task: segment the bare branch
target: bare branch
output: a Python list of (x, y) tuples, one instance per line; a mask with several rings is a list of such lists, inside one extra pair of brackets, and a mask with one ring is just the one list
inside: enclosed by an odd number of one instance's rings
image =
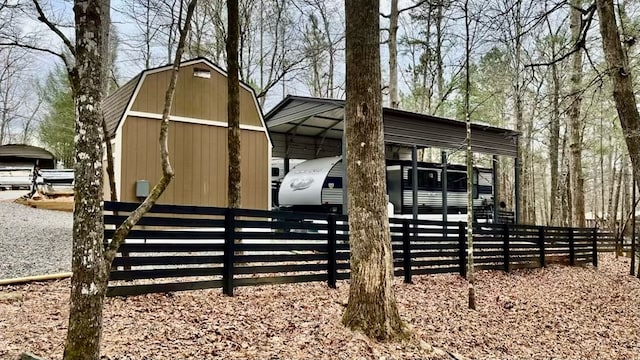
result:
[(49, 49), (33, 45), (26, 44), (15, 41), (9, 42), (0, 42), (0, 46), (12, 46), (31, 50), (36, 51), (43, 52), (60, 58), (63, 62), (67, 71), (71, 71), (72, 67), (67, 58), (62, 54)]
[(596, 10), (596, 6), (597, 5), (593, 4), (586, 9), (580, 9), (580, 12), (586, 16), (586, 19), (582, 19), (581, 23), (580, 36), (576, 41), (573, 46), (571, 50), (567, 52), (558, 58), (552, 59), (551, 61), (542, 63), (536, 63), (526, 64), (525, 67), (530, 67), (549, 66), (553, 64), (558, 63), (566, 59), (575, 53), (583, 49), (586, 51), (587, 49), (585, 45), (587, 36)]
[(63, 41), (65, 45), (73, 56), (75, 56), (75, 47), (71, 42), (58, 28), (58, 27), (49, 20), (44, 13), (38, 1), (37, 0), (33, 0), (34, 5), (38, 13), (38, 20), (43, 23), (48, 27)]
[(198, 0), (190, 0), (187, 9), (187, 13), (184, 22), (184, 26), (180, 31), (180, 36), (171, 71), (172, 73), (165, 97), (165, 104), (161, 121), (160, 140), (160, 150), (162, 161), (162, 168), (163, 174), (160, 180), (153, 188), (150, 193), (140, 205), (127, 218), (116, 230), (105, 254), (105, 258), (110, 264), (115, 257), (118, 249), (123, 242), (130, 231), (137, 223), (153, 206), (165, 190), (174, 176), (174, 172), (171, 166), (169, 157), (168, 136), (169, 118), (172, 106), (182, 55), (184, 51), (186, 39), (190, 30), (191, 20)]
[[(418, 2), (413, 5), (406, 8), (400, 9), (398, 11), (398, 15), (399, 15), (404, 12), (412, 10), (421, 6), (424, 4), (430, 2), (427, 0), (423, 0)], [(386, 14), (380, 13), (380, 17), (381, 16), (385, 18), (390, 18), (391, 16), (390, 14)]]

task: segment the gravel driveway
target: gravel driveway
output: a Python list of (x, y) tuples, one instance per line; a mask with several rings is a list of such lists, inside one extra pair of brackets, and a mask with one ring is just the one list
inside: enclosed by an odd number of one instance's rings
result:
[(0, 279), (3, 279), (70, 271), (72, 239), (72, 228), (73, 218), (72, 213), (66, 212), (36, 209), (5, 200), (0, 202)]

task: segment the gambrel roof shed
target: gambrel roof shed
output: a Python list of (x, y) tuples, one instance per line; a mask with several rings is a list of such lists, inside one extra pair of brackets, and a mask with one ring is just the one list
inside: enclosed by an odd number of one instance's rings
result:
[[(165, 203), (191, 205), (226, 206), (227, 168), (227, 73), (207, 59), (200, 58), (181, 62), (169, 124), (169, 144), (171, 161), (177, 176), (161, 199)], [(136, 184), (139, 180), (146, 180), (153, 184), (161, 175), (158, 139), (166, 92), (171, 74), (172, 65), (144, 70), (106, 98), (103, 103), (103, 112), (107, 130), (107, 136), (113, 144), (116, 181), (120, 201), (137, 201)], [(242, 207), (265, 209), (270, 205), (270, 165), (271, 143), (255, 93), (246, 83), (240, 83), (240, 106), (242, 193)]]

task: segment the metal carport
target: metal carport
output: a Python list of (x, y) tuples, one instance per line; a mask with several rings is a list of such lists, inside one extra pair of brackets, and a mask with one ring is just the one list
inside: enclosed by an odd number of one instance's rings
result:
[[(266, 124), (270, 132), (273, 145), (272, 155), (285, 159), (285, 174), (289, 169), (289, 159), (310, 159), (329, 156), (337, 156), (343, 154), (344, 114), (345, 100), (339, 100), (289, 95), (265, 115)], [(463, 147), (466, 135), (466, 124), (460, 121), (384, 107), (383, 114), (384, 142), (388, 147), (410, 148), (412, 153), (413, 171), (417, 171), (417, 160), (416, 155), (417, 147), (434, 147), (446, 149), (459, 149)], [(515, 159), (516, 169), (515, 201), (516, 223), (519, 217), (517, 165), (518, 133), (512, 130), (479, 124), (472, 124), (472, 136), (471, 144), (473, 152), (494, 155), (507, 156)], [(494, 202), (497, 202), (497, 179), (494, 160)], [(446, 166), (446, 159), (443, 155), (443, 166)], [(414, 184), (414, 197), (418, 190)], [(414, 204), (414, 217), (418, 215)], [(497, 203), (493, 205), (497, 212)]]

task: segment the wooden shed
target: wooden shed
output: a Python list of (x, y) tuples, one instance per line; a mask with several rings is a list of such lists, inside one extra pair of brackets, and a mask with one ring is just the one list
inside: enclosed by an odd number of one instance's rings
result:
[[(158, 203), (225, 207), (227, 203), (228, 157), (227, 135), (228, 131), (227, 114), (227, 73), (207, 59), (199, 58), (181, 63), (169, 125), (169, 146), (171, 162), (175, 172), (175, 177)], [(158, 140), (165, 95), (171, 73), (171, 65), (143, 71), (105, 99), (103, 107), (108, 137), (112, 143), (114, 151), (114, 170), (119, 201), (139, 201), (136, 191), (138, 182), (148, 181), (151, 187), (161, 176), (161, 166)], [(271, 203), (271, 182), (270, 163), (272, 146), (255, 93), (248, 84), (240, 83), (240, 134), (241, 138), (242, 208), (268, 209)], [(108, 181), (105, 176), (105, 199), (109, 195)]]

